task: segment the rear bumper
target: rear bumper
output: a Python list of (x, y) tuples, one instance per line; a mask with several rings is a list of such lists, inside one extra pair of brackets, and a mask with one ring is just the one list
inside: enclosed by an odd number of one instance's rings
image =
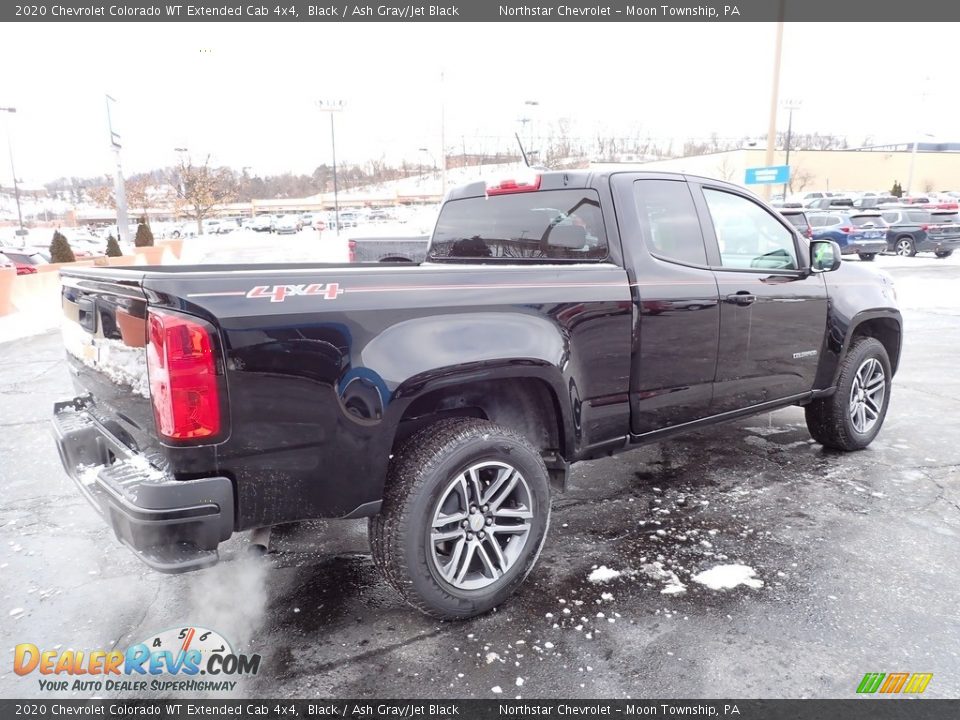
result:
[(917, 250), (929, 252), (937, 252), (952, 251), (960, 249), (960, 237), (952, 237), (939, 239), (928, 236), (925, 240), (917, 243)]
[(876, 240), (864, 240), (850, 241), (847, 245), (842, 248), (842, 254), (878, 254), (887, 251), (887, 241), (884, 239)]
[(217, 545), (231, 536), (234, 522), (234, 499), (231, 481), (224, 476), (178, 481), (152, 466), (144, 455), (132, 451), (98, 425), (86, 410), (87, 405), (81, 397), (71, 401), (56, 403), (51, 426), (63, 466), (80, 491), (113, 529), (116, 537), (149, 566), (161, 572), (176, 573), (194, 570), (214, 564), (219, 559)]

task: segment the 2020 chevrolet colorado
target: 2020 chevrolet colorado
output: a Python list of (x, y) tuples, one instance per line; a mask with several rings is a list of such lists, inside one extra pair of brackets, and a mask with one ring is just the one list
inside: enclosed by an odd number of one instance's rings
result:
[(423, 264), (343, 265), (175, 266), (63, 269), (64, 338), (79, 397), (56, 405), (53, 426), (64, 467), (126, 545), (157, 570), (177, 572), (215, 563), (218, 544), (238, 532), (309, 518), (367, 518), (374, 563), (403, 598), (425, 612), (445, 618), (470, 617), (504, 601), (532, 570), (550, 522), (550, 485), (563, 488), (572, 462), (611, 454), (701, 426), (789, 405), (804, 405), (811, 435), (825, 446), (849, 451), (866, 447), (882, 427), (901, 350), (901, 317), (890, 280), (870, 269), (840, 262), (840, 248), (832, 241), (807, 241), (779, 214), (737, 186), (700, 177), (636, 172), (549, 172), (529, 181), (469, 185), (451, 191), (442, 208)]

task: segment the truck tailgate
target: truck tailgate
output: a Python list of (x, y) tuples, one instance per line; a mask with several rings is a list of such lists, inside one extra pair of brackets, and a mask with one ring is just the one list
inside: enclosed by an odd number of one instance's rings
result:
[(89, 413), (119, 440), (135, 450), (149, 454), (157, 447), (146, 360), (147, 323), (146, 318), (147, 301), (141, 286), (143, 273), (135, 270), (117, 270), (95, 277), (84, 277), (80, 270), (62, 274), (62, 331), (71, 376), (78, 393), (89, 395)]

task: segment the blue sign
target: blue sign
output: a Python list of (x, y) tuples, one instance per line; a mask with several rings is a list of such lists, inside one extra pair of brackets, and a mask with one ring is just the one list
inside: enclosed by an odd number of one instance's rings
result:
[(790, 166), (786, 165), (780, 165), (776, 166), (747, 168), (745, 175), (745, 185), (770, 184), (784, 184), (789, 181), (790, 173)]

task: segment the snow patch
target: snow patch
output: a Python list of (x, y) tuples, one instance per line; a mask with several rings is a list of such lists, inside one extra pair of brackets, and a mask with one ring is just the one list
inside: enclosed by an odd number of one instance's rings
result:
[(731, 589), (740, 585), (745, 585), (752, 588), (759, 588), (764, 585), (763, 581), (756, 577), (756, 571), (751, 567), (739, 564), (731, 564), (729, 565), (720, 565), (699, 573), (691, 578), (696, 582), (714, 590)]
[(619, 571), (611, 569), (604, 565), (602, 565), (595, 569), (588, 575), (587, 580), (592, 583), (601, 583), (616, 579), (623, 574)]

